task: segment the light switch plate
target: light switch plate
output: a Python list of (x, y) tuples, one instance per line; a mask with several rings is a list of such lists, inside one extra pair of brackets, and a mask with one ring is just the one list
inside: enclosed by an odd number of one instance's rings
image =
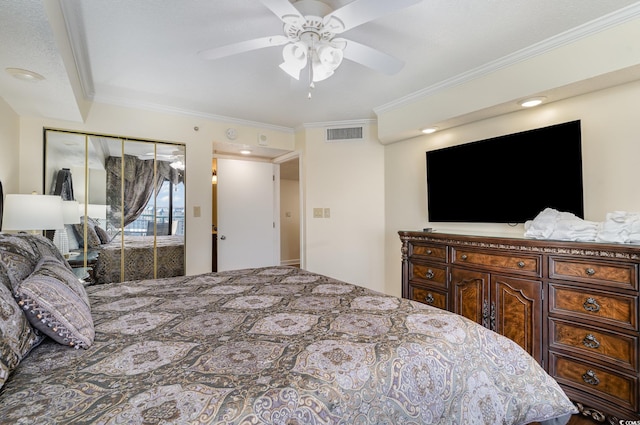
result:
[(313, 217), (316, 218), (323, 218), (323, 208), (313, 208)]

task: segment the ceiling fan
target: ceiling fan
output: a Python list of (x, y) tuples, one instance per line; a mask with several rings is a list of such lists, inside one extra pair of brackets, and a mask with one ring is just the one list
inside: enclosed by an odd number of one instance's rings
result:
[(253, 39), (198, 52), (201, 58), (211, 60), (268, 47), (285, 45), (282, 52), (284, 61), (279, 67), (298, 81), (302, 68), (309, 67), (310, 88), (314, 87), (313, 83), (330, 77), (341, 63), (343, 59), (347, 59), (388, 75), (398, 72), (405, 65), (402, 61), (387, 54), (357, 42), (337, 37), (337, 35), (368, 22), (420, 2), (422, 0), (356, 0), (335, 10), (320, 0), (299, 0), (292, 4), (289, 0), (259, 0), (283, 22), (284, 35), (276, 35)]

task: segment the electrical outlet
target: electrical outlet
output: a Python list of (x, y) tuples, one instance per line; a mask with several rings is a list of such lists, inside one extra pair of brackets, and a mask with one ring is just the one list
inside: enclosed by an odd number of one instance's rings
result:
[(330, 218), (330, 208), (324, 208), (324, 218)]
[(313, 218), (323, 218), (323, 209), (321, 208), (313, 208)]

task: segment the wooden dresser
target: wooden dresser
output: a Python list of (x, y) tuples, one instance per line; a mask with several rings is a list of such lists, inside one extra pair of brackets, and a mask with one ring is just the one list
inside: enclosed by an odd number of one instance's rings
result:
[(618, 425), (621, 420), (640, 420), (639, 297), (638, 270), (640, 262), (640, 246), (635, 245), (536, 240), (514, 237), (495, 237), (404, 231), (399, 231), (402, 244), (402, 297), (411, 299), (460, 314), (514, 340), (534, 357), (561, 385), (583, 414), (599, 422)]

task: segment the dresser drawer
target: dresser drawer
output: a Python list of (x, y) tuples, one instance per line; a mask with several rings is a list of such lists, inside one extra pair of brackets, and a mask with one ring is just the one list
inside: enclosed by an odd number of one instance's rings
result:
[(409, 299), (423, 303), (428, 305), (446, 310), (448, 309), (448, 294), (449, 293), (445, 292), (410, 284), (409, 287)]
[(602, 368), (596, 367), (592, 364), (563, 356), (552, 352), (550, 357), (549, 374), (561, 384), (567, 385), (606, 400), (618, 406), (634, 411), (638, 410), (638, 381), (637, 376), (626, 375)]
[(447, 267), (443, 265), (436, 265), (425, 263), (410, 261), (409, 266), (409, 278), (410, 282), (419, 282), (440, 287), (446, 289), (448, 286), (447, 271)]
[(637, 296), (618, 294), (603, 291), (591, 290), (553, 283), (549, 285), (550, 294), (549, 307), (549, 314), (564, 316), (568, 318), (581, 318), (589, 322), (621, 327), (626, 329), (637, 330)]
[(451, 263), (457, 265), (479, 266), (485, 268), (496, 271), (516, 273), (522, 275), (537, 277), (541, 277), (541, 256), (533, 255), (523, 255), (504, 253), (499, 252), (495, 253), (486, 251), (476, 251), (471, 249), (457, 248), (452, 248), (451, 259)]
[(586, 359), (594, 359), (610, 363), (617, 368), (621, 367), (633, 372), (638, 370), (638, 355), (637, 351), (638, 343), (638, 337), (604, 330), (557, 319), (549, 319), (549, 344), (551, 349), (566, 349)]
[(576, 259), (570, 259), (553, 256), (549, 258), (549, 278), (556, 280), (565, 280), (590, 283), (624, 289), (634, 290), (638, 290), (637, 269), (636, 264), (618, 262), (614, 263), (603, 261), (588, 261)]
[(447, 250), (446, 246), (442, 245), (424, 243), (415, 243), (415, 242), (410, 245), (410, 249), (409, 256), (413, 258), (426, 259), (432, 261), (436, 261), (444, 263), (447, 261)]

